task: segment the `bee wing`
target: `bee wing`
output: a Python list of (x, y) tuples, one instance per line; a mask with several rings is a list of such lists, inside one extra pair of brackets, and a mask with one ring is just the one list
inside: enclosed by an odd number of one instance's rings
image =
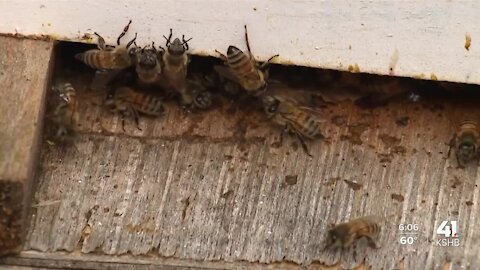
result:
[(91, 89), (94, 90), (102, 90), (106, 88), (107, 86), (112, 80), (121, 70), (109, 70), (103, 69), (105, 70), (98, 70), (96, 71), (93, 79), (91, 85)]
[(325, 115), (324, 112), (317, 108), (315, 108), (304, 106), (300, 106), (300, 110), (301, 109), (308, 112), (316, 117), (316, 118), (320, 123), (324, 123), (328, 121), (328, 120)]
[[(318, 108), (314, 108), (309, 106), (297, 105), (297, 103), (296, 101), (289, 98), (285, 99), (283, 99), (293, 104), (292, 106), (294, 106), (298, 108), (298, 109), (306, 112), (309, 114), (313, 115), (319, 123), (324, 123), (328, 121), (328, 120), (323, 112), (323, 111)], [(285, 112), (281, 112), (282, 116), (286, 118), (288, 118), (288, 115), (291, 115), (291, 113)]]
[(220, 65), (215, 65), (214, 68), (217, 73), (221, 76), (233, 81), (240, 84), (240, 83), (237, 77), (234, 75), (229, 67)]
[(374, 215), (367, 215), (369, 216), (364, 216), (357, 219), (355, 220), (364, 221), (368, 223), (373, 223), (380, 224), (382, 223), (384, 219), (383, 220), (380, 216)]

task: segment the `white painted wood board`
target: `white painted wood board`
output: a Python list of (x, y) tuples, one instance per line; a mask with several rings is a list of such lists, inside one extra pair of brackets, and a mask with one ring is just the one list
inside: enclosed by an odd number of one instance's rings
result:
[[(139, 45), (149, 43), (153, 40), (160, 44), (164, 42), (163, 35), (167, 35), (169, 28), (174, 28), (174, 36), (183, 34), (191, 38), (192, 54), (215, 55), (214, 49), (225, 51), (229, 44), (245, 49), (243, 25), (248, 24), (253, 54), (261, 61), (276, 53), (280, 53), (279, 63), (300, 65), (331, 69), (359, 71), (363, 72), (480, 84), (480, 48), (475, 42), (480, 35), (480, 26), (478, 19), (480, 12), (480, 1), (301, 1), (271, 0), (236, 1), (190, 0), (176, 1), (123, 1), (93, 0), (85, 1), (76, 0), (68, 1), (17, 1), (9, 0), (0, 2), (1, 19), (0, 24), (0, 33), (18, 33), (24, 35), (49, 35), (55, 39), (81, 41), (89, 41), (81, 38), (87, 33), (99, 32), (112, 44), (130, 18), (134, 21), (126, 38), (131, 38), (136, 31), (139, 35)], [(465, 45), (467, 32), (471, 39), (471, 45), (467, 51)]]

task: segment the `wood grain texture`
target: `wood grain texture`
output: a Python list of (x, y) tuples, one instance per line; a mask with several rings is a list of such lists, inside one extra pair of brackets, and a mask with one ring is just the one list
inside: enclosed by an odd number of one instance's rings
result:
[[(290, 262), (304, 268), (317, 262), (351, 268), (363, 263), (376, 269), (393, 269), (401, 265), (406, 269), (438, 269), (448, 260), (455, 266), (473, 269), (479, 269), (479, 234), (478, 203), (480, 178), (476, 166), (458, 169), (454, 155), (447, 159), (448, 145), (454, 131), (454, 124), (466, 116), (479, 118), (478, 99), (460, 100), (440, 98), (427, 98), (417, 104), (402, 99), (375, 109), (363, 110), (347, 101), (323, 109), (326, 119), (344, 118), (345, 122), (325, 123), (323, 127), (327, 140), (310, 144), (313, 158), (306, 156), (292, 138), (287, 137), (280, 148), (275, 146), (280, 130), (272, 126), (252, 106), (237, 106), (224, 99), (218, 107), (205, 112), (185, 113), (175, 104), (167, 104), (167, 114), (159, 119), (141, 117), (142, 131), (137, 130), (132, 121), (127, 121), (125, 134), (121, 129), (119, 118), (101, 109), (101, 94), (85, 91), (85, 79), (72, 77), (71, 82), (78, 88), (80, 120), (77, 134), (71, 144), (61, 146), (44, 143), (31, 224), (26, 249), (44, 252), (68, 252), (73, 259), (78, 252), (111, 255), (128, 255), (204, 261), (277, 263)], [(362, 240), (352, 249), (341, 252), (324, 251), (323, 240), (329, 226), (352, 218), (372, 214), (383, 217), (383, 228), (377, 243), (381, 249), (369, 249)], [(460, 247), (435, 247), (436, 229), (442, 220), (459, 220)], [(419, 223), (419, 233), (413, 245), (400, 245), (399, 223)], [(281, 86), (271, 86), (279, 91), (292, 91)]]
[[(287, 262), (267, 264), (242, 262), (206, 261), (197, 261), (171, 258), (147, 257), (131, 256), (133, 255), (112, 256), (89, 254), (68, 254), (60, 252), (50, 253), (31, 251), (25, 251), (15, 257), (0, 258), (0, 262), (9, 266), (26, 266), (54, 268), (71, 269), (89, 269), (102, 270), (106, 269), (131, 270), (149, 270), (157, 269), (186, 270), (190, 269), (201, 270), (222, 269), (249, 270), (272, 269), (279, 270), (298, 270), (302, 269), (311, 270), (340, 270), (340, 266), (327, 266), (317, 263), (312, 264), (306, 267)], [(358, 270), (363, 268), (354, 268)]]
[(39, 143), (42, 129), (45, 96), (45, 92), (49, 79), (50, 66), (53, 48), (53, 43), (49, 42), (26, 40), (4, 37), (0, 37), (0, 92), (2, 97), (0, 101), (0, 255), (17, 250), (21, 244), (23, 223), (29, 203), (31, 182), (35, 165), (38, 158)]

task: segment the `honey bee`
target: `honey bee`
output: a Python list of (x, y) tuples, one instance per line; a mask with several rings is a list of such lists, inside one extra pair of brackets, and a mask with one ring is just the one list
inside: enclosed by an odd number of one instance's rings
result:
[(201, 109), (205, 109), (209, 108), (212, 104), (212, 100), (213, 98), (211, 92), (207, 88), (208, 82), (198, 74), (194, 74), (193, 78), (187, 80), (187, 91), (190, 99), (192, 99), (192, 102), (195, 107)]
[[(464, 167), (470, 162), (478, 158), (479, 142), (479, 135), (478, 122), (470, 120), (464, 120), (459, 126), (450, 144), (450, 146), (454, 145), (455, 149), (456, 156), (457, 162), (460, 167)], [(448, 156), (450, 153), (450, 148), (449, 150)]]
[(261, 65), (258, 64), (254, 58), (250, 48), (247, 31), (247, 27), (245, 24), (245, 38), (248, 51), (248, 55), (233, 45), (230, 45), (227, 50), (227, 56), (215, 50), (225, 62), (225, 66), (218, 65), (213, 67), (220, 75), (239, 84), (248, 93), (254, 96), (258, 96), (264, 93), (267, 89), (268, 71), (268, 66), (271, 60), (279, 56), (278, 54), (271, 57)]
[(311, 140), (324, 138), (321, 132), (320, 124), (326, 121), (321, 116), (319, 111), (316, 110), (309, 107), (301, 106), (295, 101), (277, 96), (264, 96), (262, 100), (264, 111), (267, 117), (277, 124), (284, 127), (286, 132), (293, 133), (298, 138), (304, 151), (308, 156), (312, 156), (309, 152), (305, 142), (306, 138)]
[(367, 240), (372, 248), (378, 248), (373, 239), (375, 237), (380, 233), (381, 227), (376, 216), (367, 216), (365, 217), (357, 218), (345, 223), (342, 223), (337, 225), (328, 231), (326, 239), (326, 244), (325, 248), (333, 248), (331, 249), (343, 248), (344, 249), (350, 247), (357, 240), (363, 237), (367, 238)]
[(142, 130), (139, 126), (139, 113), (152, 116), (161, 116), (164, 112), (162, 100), (156, 97), (136, 90), (130, 87), (119, 87), (112, 93), (108, 93), (105, 103), (106, 107), (113, 112), (120, 112), (122, 119), (122, 129), (125, 131), (124, 125), (126, 116), (131, 117), (133, 116), (138, 130)]
[(223, 90), (230, 95), (235, 96), (239, 94), (242, 90), (241, 86), (237, 83), (233, 81), (229, 80), (224, 77), (220, 76), (217, 72), (215, 72), (205, 75), (205, 80), (207, 85), (211, 88), (221, 89)]
[(145, 47), (137, 51), (136, 56), (136, 70), (140, 84), (149, 84), (156, 83), (159, 79), (162, 71), (161, 62), (161, 56), (162, 58), (161, 52), (156, 49), (153, 41), (151, 47)]
[(106, 45), (104, 38), (100, 36), (97, 32), (93, 33), (98, 37), (98, 49), (92, 49), (85, 52), (76, 54), (74, 57), (89, 66), (96, 69), (106, 69), (111, 70), (124, 69), (129, 67), (133, 65), (133, 60), (137, 52), (138, 48), (135, 47), (131, 48), (130, 47), (136, 40), (137, 35), (135, 32), (135, 37), (124, 46), (120, 46), (120, 41), (122, 37), (126, 34), (132, 21), (130, 20), (121, 33), (117, 39), (117, 46), (112, 48), (112, 47)]
[(192, 38), (186, 40), (183, 34), (181, 42), (179, 38), (175, 38), (171, 43), (172, 33), (172, 29), (170, 29), (170, 34), (168, 38), (164, 36), (166, 40), (166, 50), (162, 48), (164, 52), (162, 58), (164, 66), (162, 72), (166, 85), (168, 89), (173, 89), (181, 94), (183, 104), (192, 104), (193, 100), (192, 96), (187, 93), (187, 83), (186, 79), (187, 75), (187, 67), (189, 62), (189, 58), (186, 52), (189, 48), (188, 43)]
[(78, 113), (76, 109), (76, 103), (77, 105), (76, 97), (76, 93), (75, 88), (68, 82), (52, 88), (58, 92), (59, 92), (60, 102), (56, 107), (53, 113), (53, 121), (57, 124), (58, 128), (56, 135), (56, 137), (61, 137), (67, 134), (72, 130), (75, 123), (78, 122)]

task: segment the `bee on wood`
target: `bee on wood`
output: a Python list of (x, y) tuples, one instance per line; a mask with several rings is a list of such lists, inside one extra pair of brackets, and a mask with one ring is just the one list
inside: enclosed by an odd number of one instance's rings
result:
[(81, 61), (87, 65), (93, 68), (98, 69), (119, 70), (124, 69), (129, 67), (133, 65), (134, 58), (137, 52), (138, 48), (129, 48), (135, 41), (137, 36), (136, 32), (134, 38), (128, 42), (126, 46), (120, 46), (120, 41), (122, 37), (126, 34), (132, 21), (130, 20), (129, 22), (117, 39), (117, 46), (115, 47), (107, 46), (103, 37), (101, 37), (97, 32), (93, 33), (98, 37), (98, 49), (92, 49), (85, 52), (76, 54), (75, 58)]
[(119, 87), (112, 93), (108, 94), (104, 105), (112, 112), (120, 112), (122, 119), (122, 128), (125, 132), (124, 124), (126, 116), (131, 117), (133, 116), (138, 130), (142, 130), (139, 126), (139, 113), (152, 116), (161, 116), (164, 112), (162, 100), (154, 96), (141, 92), (129, 87)]
[(237, 83), (233, 81), (229, 80), (224, 77), (219, 75), (216, 71), (212, 72), (212, 73), (205, 75), (205, 80), (207, 85), (211, 88), (222, 90), (226, 92), (228, 94), (234, 96), (238, 95), (239, 93), (243, 91), (240, 85)]
[[(469, 163), (474, 160), (478, 159), (479, 141), (479, 135), (478, 122), (470, 120), (464, 120), (459, 126), (450, 143), (450, 147), (453, 145), (455, 148), (455, 152), (458, 165), (463, 168)], [(450, 148), (448, 155), (450, 155)]]
[(352, 246), (355, 241), (363, 237), (367, 238), (367, 240), (372, 248), (378, 248), (373, 239), (380, 233), (381, 227), (376, 216), (368, 216), (364, 217), (358, 218), (345, 223), (338, 224), (328, 231), (326, 240), (326, 244), (325, 249), (330, 248), (334, 249), (338, 248), (342, 248), (344, 249)]
[(187, 67), (189, 62), (189, 58), (187, 52), (189, 48), (188, 43), (192, 38), (186, 40), (183, 34), (181, 42), (179, 38), (175, 38), (171, 43), (172, 33), (172, 29), (170, 29), (170, 34), (168, 38), (165, 35), (167, 50), (164, 49), (162, 58), (164, 66), (162, 72), (166, 88), (172, 89), (181, 94), (182, 102), (184, 104), (193, 104), (193, 97), (188, 94), (186, 76), (187, 78)]
[(254, 58), (250, 48), (247, 31), (247, 27), (245, 24), (245, 38), (248, 51), (248, 55), (236, 47), (232, 45), (228, 47), (226, 56), (218, 51), (216, 51), (225, 62), (225, 66), (218, 65), (213, 67), (220, 75), (239, 84), (247, 93), (254, 96), (258, 96), (264, 93), (267, 89), (268, 69), (268, 65), (274, 58), (279, 56), (278, 54), (271, 57), (261, 65), (258, 64)]
[(192, 97), (193, 100), (192, 103), (196, 108), (202, 109), (206, 109), (211, 106), (213, 102), (213, 98), (211, 92), (207, 88), (208, 82), (206, 79), (202, 78), (200, 74), (195, 74), (191, 78), (187, 79), (187, 89), (188, 95)]
[(305, 140), (308, 139), (312, 140), (324, 138), (321, 132), (321, 128), (320, 127), (321, 123), (325, 122), (320, 112), (309, 107), (301, 106), (294, 100), (286, 99), (279, 96), (264, 96), (262, 100), (264, 111), (267, 117), (277, 124), (284, 127), (286, 132), (294, 134), (299, 140), (305, 153), (309, 156), (313, 156), (309, 152)]
[(162, 70), (161, 61), (161, 56), (162, 58), (161, 51), (156, 50), (154, 42), (152, 42), (151, 48), (147, 46), (137, 51), (136, 56), (136, 67), (135, 67), (138, 77), (139, 83), (145, 85), (155, 83), (159, 81)]
[(76, 91), (72, 84), (67, 82), (58, 86), (53, 88), (53, 89), (59, 93), (60, 100), (59, 104), (55, 108), (53, 115), (53, 121), (57, 124), (58, 128), (56, 135), (57, 138), (65, 135), (72, 130), (79, 117), (76, 108), (77, 103), (76, 96)]

